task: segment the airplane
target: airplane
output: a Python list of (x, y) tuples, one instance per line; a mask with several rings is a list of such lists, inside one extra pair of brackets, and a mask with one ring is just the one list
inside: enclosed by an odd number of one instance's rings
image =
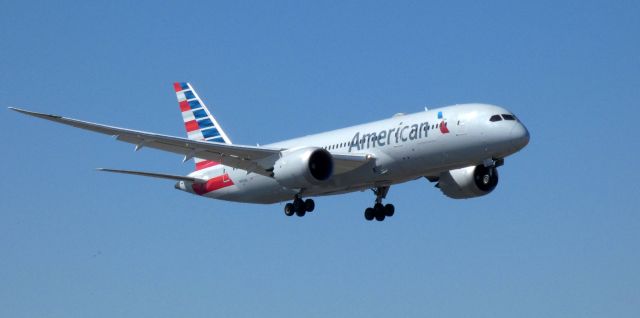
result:
[(237, 145), (232, 142), (189, 82), (175, 82), (174, 88), (187, 134), (185, 138), (116, 127), (11, 107), (9, 108), (20, 113), (95, 132), (113, 136), (120, 141), (134, 144), (136, 152), (143, 148), (152, 148), (184, 155), (183, 163), (193, 158), (196, 170), (185, 176), (151, 172), (98, 168), (102, 171), (174, 180), (176, 189), (200, 196), (216, 199), (248, 203), (267, 204), (289, 201), (284, 207), (284, 213), (288, 216), (296, 215), (301, 217), (315, 209), (314, 197), (335, 195), (371, 189), (375, 196), (374, 206), (364, 209), (364, 219), (381, 221), (394, 215), (396, 209), (391, 203), (383, 204), (391, 186), (413, 180), (425, 178), (432, 183), (446, 196), (455, 199), (464, 199), (487, 195), (495, 189), (499, 180), (497, 168), (504, 164), (504, 159), (524, 148), (530, 140), (529, 131), (513, 113), (499, 106), (475, 103), (449, 106), (410, 114), (399, 113), (386, 119), (283, 141), (261, 146)]

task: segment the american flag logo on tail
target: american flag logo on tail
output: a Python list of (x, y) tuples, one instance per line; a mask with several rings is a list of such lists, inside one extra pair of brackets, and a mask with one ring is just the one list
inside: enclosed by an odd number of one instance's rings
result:
[[(231, 144), (230, 140), (191, 85), (190, 83), (182, 82), (175, 82), (174, 88), (182, 115), (188, 138), (192, 140), (216, 142), (222, 143)], [(198, 158), (194, 158), (196, 165), (196, 170), (198, 170), (217, 165), (218, 163)]]

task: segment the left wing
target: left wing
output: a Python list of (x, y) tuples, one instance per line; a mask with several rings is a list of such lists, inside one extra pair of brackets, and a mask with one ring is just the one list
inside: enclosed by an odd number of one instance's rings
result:
[[(123, 128), (88, 122), (56, 115), (47, 114), (9, 107), (12, 110), (28, 115), (83, 129), (109, 135), (116, 136), (117, 140), (135, 144), (137, 151), (143, 147), (148, 147), (184, 155), (184, 162), (195, 157), (218, 162), (227, 166), (244, 170), (266, 176), (271, 177), (273, 165), (280, 157), (281, 151), (287, 149), (237, 145), (206, 141), (201, 141)], [(335, 166), (335, 174), (341, 174), (355, 169), (374, 159), (373, 155), (365, 154), (332, 154)]]
[(184, 161), (196, 157), (219, 162), (227, 166), (244, 170), (267, 176), (271, 175), (270, 169), (279, 157), (281, 149), (237, 145), (214, 142), (191, 140), (183, 138), (134, 130), (93, 123), (60, 116), (29, 111), (12, 107), (8, 107), (13, 110), (28, 115), (83, 129), (114, 136), (121, 141), (135, 144), (137, 150), (143, 147), (153, 148), (184, 155)]

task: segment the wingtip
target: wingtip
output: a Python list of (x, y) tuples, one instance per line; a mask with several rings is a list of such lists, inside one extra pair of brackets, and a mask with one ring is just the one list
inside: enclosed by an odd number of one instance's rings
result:
[(34, 112), (23, 109), (16, 107), (11, 107), (11, 106), (7, 109), (23, 114), (30, 115), (36, 114), (38, 113)]
[(6, 107), (10, 110), (26, 114), (33, 113), (35, 113), (21, 108), (10, 106), (8, 107)]
[(62, 116), (44, 113), (37, 112), (19, 108), (15, 107), (8, 107), (8, 109), (27, 115), (33, 116), (36, 117), (54, 119), (58, 119), (63, 118)]

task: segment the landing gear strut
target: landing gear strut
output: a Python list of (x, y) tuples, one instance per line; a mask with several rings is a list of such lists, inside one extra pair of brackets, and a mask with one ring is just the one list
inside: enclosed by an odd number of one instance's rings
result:
[(382, 205), (382, 201), (386, 196), (389, 190), (390, 186), (381, 187), (373, 188), (372, 190), (376, 196), (375, 205), (366, 209), (364, 213), (365, 219), (369, 221), (373, 220), (374, 218), (378, 221), (383, 221), (386, 217), (390, 217), (394, 215), (395, 211), (395, 207), (391, 204)]
[(286, 216), (291, 216), (295, 214), (300, 217), (304, 216), (308, 212), (312, 212), (315, 208), (315, 202), (311, 199), (302, 200), (297, 194), (292, 203), (287, 203), (284, 208), (284, 212)]

